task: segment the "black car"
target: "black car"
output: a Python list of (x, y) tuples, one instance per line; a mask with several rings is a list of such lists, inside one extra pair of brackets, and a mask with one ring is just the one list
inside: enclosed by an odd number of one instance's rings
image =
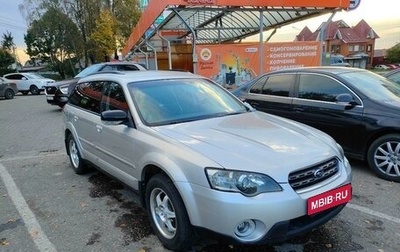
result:
[(77, 83), (79, 79), (95, 73), (109, 71), (141, 71), (146, 69), (142, 64), (130, 62), (106, 62), (94, 64), (86, 68), (74, 77), (74, 78), (66, 80), (53, 83), (45, 86), (45, 91), (47, 103), (53, 105), (57, 105), (63, 107), (68, 101), (67, 97), (69, 93), (73, 86)]
[(248, 103), (255, 109), (295, 120), (319, 129), (331, 135), (343, 148), (348, 157), (367, 161), (372, 170), (381, 178), (393, 181), (400, 182), (400, 86), (382, 76), (363, 69), (343, 67), (311, 67), (310, 68), (286, 69), (261, 75), (236, 89), (232, 93)]

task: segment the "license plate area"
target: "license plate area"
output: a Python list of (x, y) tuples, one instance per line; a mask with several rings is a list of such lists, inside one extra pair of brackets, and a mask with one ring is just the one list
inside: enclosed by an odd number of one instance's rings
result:
[(307, 214), (310, 215), (320, 212), (325, 210), (342, 204), (350, 201), (352, 196), (352, 189), (351, 184), (347, 184), (347, 185), (340, 187), (318, 195), (312, 197), (307, 200)]

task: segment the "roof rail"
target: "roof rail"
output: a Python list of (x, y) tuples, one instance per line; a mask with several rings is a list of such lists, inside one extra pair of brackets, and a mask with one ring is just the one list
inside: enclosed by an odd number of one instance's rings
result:
[(126, 74), (122, 71), (112, 70), (108, 71), (101, 71), (92, 73), (86, 76), (98, 75), (96, 74), (117, 74), (121, 75)]

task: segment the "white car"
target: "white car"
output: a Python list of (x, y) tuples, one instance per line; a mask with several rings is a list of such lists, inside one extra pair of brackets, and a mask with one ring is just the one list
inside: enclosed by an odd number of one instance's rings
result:
[(18, 91), (22, 93), (22, 94), (27, 95), (29, 92), (34, 95), (39, 95), (41, 91), (44, 91), (44, 88), (47, 84), (56, 82), (52, 79), (46, 78), (36, 73), (30, 72), (28, 73), (10, 73), (3, 76), (5, 78), (12, 81), (17, 84)]
[(204, 77), (185, 72), (163, 71), (135, 71), (127, 72), (101, 73), (82, 78), (73, 89), (63, 110), (65, 145), (72, 167), (77, 174), (84, 173), (86, 164), (91, 164), (123, 182), (137, 191), (148, 214), (152, 228), (164, 246), (171, 251), (187, 251), (196, 241), (196, 231), (207, 230), (243, 244), (257, 244), (278, 242), (311, 230), (325, 223), (339, 213), (351, 198), (351, 168), (340, 146), (328, 135), (311, 127), (286, 119), (254, 110), (248, 105), (243, 103), (224, 88)]
[(377, 65), (373, 68), (379, 70), (387, 70), (391, 68), (385, 65)]

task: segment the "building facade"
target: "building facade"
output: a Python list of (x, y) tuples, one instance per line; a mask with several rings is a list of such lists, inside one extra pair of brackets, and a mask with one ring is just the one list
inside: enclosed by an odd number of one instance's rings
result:
[(379, 38), (375, 31), (362, 19), (356, 26), (351, 27), (342, 20), (325, 22), (320, 25), (316, 31), (312, 32), (307, 26), (296, 36), (295, 41), (323, 41), (323, 54), (328, 58), (338, 56), (343, 57), (346, 62), (350, 64), (350, 66), (362, 68), (372, 68), (375, 48), (375, 40)]

